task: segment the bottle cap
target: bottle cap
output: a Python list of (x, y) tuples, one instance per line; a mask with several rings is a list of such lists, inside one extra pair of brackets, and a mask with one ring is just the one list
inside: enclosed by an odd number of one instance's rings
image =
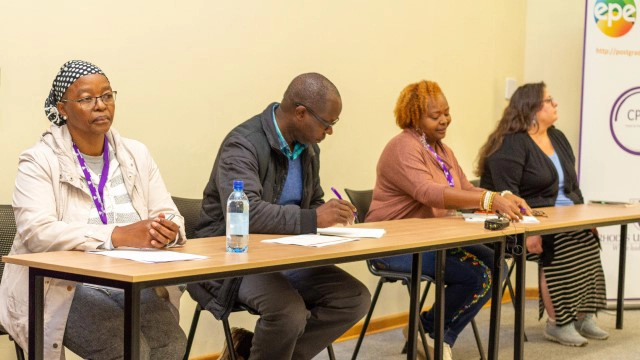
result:
[(243, 190), (244, 187), (243, 180), (234, 180), (233, 185), (234, 191), (239, 191)]

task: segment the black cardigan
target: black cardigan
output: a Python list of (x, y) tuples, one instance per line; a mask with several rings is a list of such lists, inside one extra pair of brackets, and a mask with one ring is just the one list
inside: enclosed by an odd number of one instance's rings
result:
[[(532, 207), (541, 207), (554, 206), (557, 197), (559, 186), (558, 174), (552, 161), (539, 147), (527, 133), (513, 133), (505, 136), (501, 147), (486, 159), (483, 174), (481, 178), (480, 187), (494, 191), (508, 190), (521, 197)], [(564, 174), (564, 192), (576, 205), (584, 202), (578, 183), (575, 167), (575, 157), (569, 142), (561, 131), (552, 126), (548, 130), (548, 135), (559, 158)], [(552, 259), (554, 251), (553, 235), (543, 236), (543, 253), (541, 257), (542, 261), (547, 264)]]
[[(554, 206), (558, 192), (558, 174), (550, 158), (544, 153), (527, 133), (514, 133), (505, 136), (501, 148), (487, 158), (481, 180), (480, 187), (495, 191), (509, 190), (526, 200), (531, 207), (539, 207)], [(554, 127), (548, 128), (548, 134), (561, 163), (564, 174), (564, 190), (568, 198), (576, 204), (583, 204), (583, 198), (579, 188), (575, 168), (575, 157), (568, 141), (562, 132)]]

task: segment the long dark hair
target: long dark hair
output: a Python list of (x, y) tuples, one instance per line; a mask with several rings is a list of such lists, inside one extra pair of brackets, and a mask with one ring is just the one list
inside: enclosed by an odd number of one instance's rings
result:
[(544, 82), (521, 85), (514, 93), (508, 105), (505, 109), (503, 115), (496, 128), (489, 136), (486, 143), (482, 147), (478, 155), (478, 164), (475, 172), (477, 176), (482, 176), (485, 164), (487, 158), (498, 150), (502, 146), (503, 140), (505, 135), (513, 133), (526, 132), (532, 127), (538, 126), (535, 116), (538, 111), (542, 108), (543, 104), (544, 91), (546, 87)]

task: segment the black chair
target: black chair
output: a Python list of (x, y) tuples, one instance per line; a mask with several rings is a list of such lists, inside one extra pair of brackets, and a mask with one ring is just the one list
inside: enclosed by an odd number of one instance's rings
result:
[(185, 232), (188, 240), (195, 237), (195, 229), (198, 223), (200, 213), (202, 206), (202, 199), (196, 199), (177, 197), (173, 196), (172, 198), (178, 210), (185, 220)]
[[(0, 257), (8, 254), (12, 246), (16, 232), (16, 225), (13, 210), (11, 205), (0, 205)], [(23, 360), (25, 359), (23, 350), (14, 340), (17, 360)], [(8, 335), (10, 340), (13, 341), (12, 337), (0, 326), (0, 336)], [(4, 262), (0, 261), (0, 280), (1, 280), (4, 268)]]
[[(204, 309), (197, 303), (188, 337), (187, 348), (185, 355), (184, 360), (188, 360), (189, 355), (197, 326), (201, 313)], [(227, 348), (230, 349), (229, 353), (232, 360), (236, 360), (235, 351), (231, 351), (234, 349), (230, 324), (228, 318), (222, 320)], [(246, 311), (253, 315), (259, 315), (259, 313), (254, 309), (244, 304), (236, 303), (233, 307), (232, 312)], [(328, 356), (330, 360), (336, 360), (332, 344), (327, 347)]]
[[(385, 270), (378, 269), (372, 261), (367, 260), (367, 265), (369, 270), (374, 276), (378, 276), (379, 280), (373, 296), (370, 308), (365, 318), (364, 323), (352, 356), (352, 360), (356, 359), (368, 327), (382, 287), (383, 283), (391, 283), (399, 281), (405, 286), (410, 294), (411, 274), (409, 273)], [(364, 223), (364, 218), (369, 209), (372, 198), (373, 190), (354, 190), (345, 188), (344, 190), (352, 204), (357, 208), (359, 221)], [(420, 279), (427, 282), (420, 301), (420, 308), (423, 308), (425, 300), (431, 285), (436, 280), (423, 274)], [(474, 318), (471, 323), (481, 359), (485, 360), (484, 350)], [(421, 325), (418, 327), (423, 345), (428, 359), (431, 358), (427, 350), (427, 343), (425, 333)], [(404, 348), (401, 352), (405, 353), (407, 344), (405, 343)]]
[[(185, 231), (188, 239), (195, 238), (195, 229), (198, 223), (200, 213), (202, 205), (202, 200), (177, 197), (172, 197), (175, 204), (181, 214), (185, 220)], [(193, 317), (188, 336), (184, 360), (188, 360), (197, 328), (201, 313), (204, 310), (201, 305), (196, 302), (196, 306)], [(225, 336), (225, 340), (232, 360), (236, 360), (233, 344), (230, 325), (228, 319), (222, 319)], [(246, 311), (253, 315), (259, 315), (257, 311), (243, 304), (237, 303), (233, 307), (232, 312)], [(330, 360), (335, 360), (333, 348), (330, 344), (327, 348)]]

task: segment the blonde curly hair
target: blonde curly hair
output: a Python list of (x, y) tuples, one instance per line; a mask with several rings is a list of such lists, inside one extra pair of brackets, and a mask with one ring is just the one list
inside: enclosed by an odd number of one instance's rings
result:
[(443, 95), (443, 92), (437, 83), (432, 81), (422, 80), (422, 81), (408, 85), (402, 91), (399, 96), (394, 110), (394, 114), (396, 119), (396, 123), (401, 129), (410, 128), (418, 128), (420, 121), (427, 110), (429, 100), (435, 98), (439, 95)]

